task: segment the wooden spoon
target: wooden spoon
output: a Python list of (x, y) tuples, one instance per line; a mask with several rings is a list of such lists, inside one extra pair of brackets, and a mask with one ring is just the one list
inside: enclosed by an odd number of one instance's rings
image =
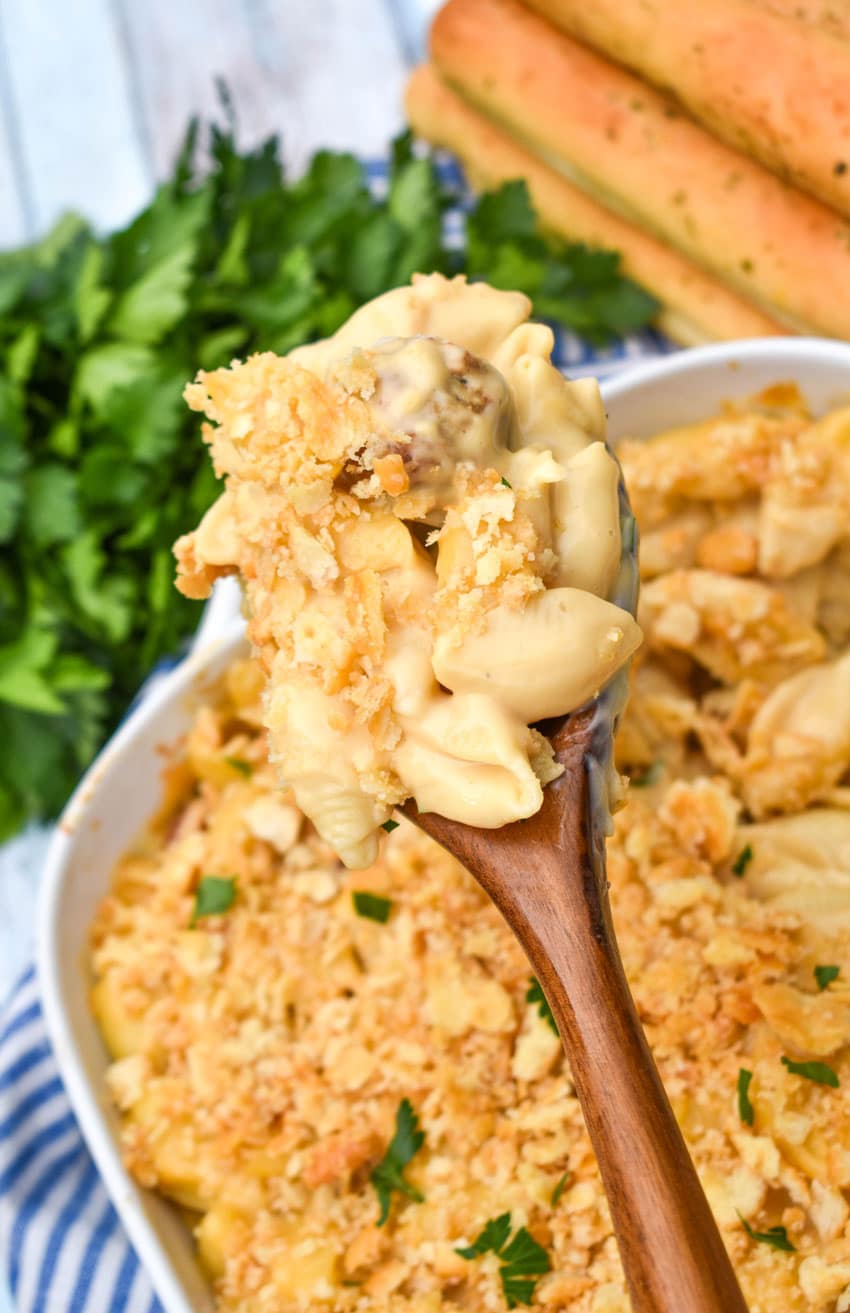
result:
[(604, 843), (592, 809), (590, 763), (606, 756), (610, 727), (590, 709), (560, 721), (549, 735), (566, 773), (545, 788), (543, 807), (534, 817), (494, 830), (481, 830), (406, 806), (407, 815), (465, 866), (496, 904), (527, 953), (557, 1022), (607, 1194), (634, 1313), (747, 1313), (742, 1293), (655, 1066), (627, 985), (612, 925), (605, 872)]

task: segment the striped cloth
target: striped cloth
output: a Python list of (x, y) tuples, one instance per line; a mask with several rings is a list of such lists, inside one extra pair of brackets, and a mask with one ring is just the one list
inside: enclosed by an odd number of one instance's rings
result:
[[(0, 1258), (19, 1313), (160, 1313), (162, 1308), (124, 1233), (96, 1171), (67, 1100), (44, 1028), (34, 967), (25, 972), (0, 1015)], [(593, 350), (581, 339), (556, 327), (555, 361), (568, 373), (604, 375), (629, 361), (670, 351), (670, 344), (652, 331), (617, 343), (602, 351)], [(447, 241), (462, 242), (463, 213), (467, 200), (460, 172), (455, 162), (443, 157), (438, 163), (445, 178), (458, 186), (458, 203), (445, 217)], [(380, 160), (366, 165), (370, 185), (377, 196), (386, 189), (386, 163)]]

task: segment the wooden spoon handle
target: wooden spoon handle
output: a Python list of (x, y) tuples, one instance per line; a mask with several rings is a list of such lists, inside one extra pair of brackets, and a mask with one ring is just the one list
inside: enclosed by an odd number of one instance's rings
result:
[[(583, 888), (564, 879), (563, 853), (545, 849), (528, 855), (537, 875), (541, 862), (562, 863), (548, 882), (547, 915), (526, 916), (522, 881), (509, 916), (517, 930), (526, 921), (525, 946), (551, 1006), (563, 1040), (603, 1179), (635, 1313), (747, 1313), (743, 1296), (655, 1066), (631, 998), (611, 927), (607, 895), (599, 892), (597, 879), (588, 864)], [(585, 931), (579, 944), (573, 927), (584, 912)]]
[(504, 827), (497, 836), (408, 808), (410, 816), (465, 864), (497, 905), (527, 952), (557, 1020), (605, 1187), (635, 1313), (747, 1313), (741, 1290), (655, 1066), (627, 985), (611, 921), (603, 848), (591, 821), (588, 758), (592, 755), (593, 716), (577, 716), (554, 741), (566, 773), (544, 791), (543, 809), (529, 820)]

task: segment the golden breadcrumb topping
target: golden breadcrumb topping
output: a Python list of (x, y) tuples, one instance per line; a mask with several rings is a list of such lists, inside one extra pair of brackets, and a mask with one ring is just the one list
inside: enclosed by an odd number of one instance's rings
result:
[(850, 406), (813, 420), (797, 390), (784, 384), (766, 391), (748, 407), (728, 407), (717, 419), (660, 435), (648, 442), (623, 442), (618, 450), (642, 532), (640, 618), (647, 640), (621, 736), (621, 759), (634, 771), (667, 762), (672, 772), (722, 771), (750, 819), (797, 812), (816, 803), (849, 805), (845, 781), (850, 769)]
[[(199, 711), (155, 829), (122, 863), (93, 928), (94, 1007), (112, 1055), (108, 1087), (121, 1112), (125, 1159), (137, 1179), (190, 1209), (200, 1251), (223, 1313), (294, 1313), (298, 1309), (430, 1311), (447, 1307), (505, 1309), (499, 1266), (494, 1256), (471, 1261), (456, 1254), (505, 1211), (545, 1249), (552, 1269), (535, 1284), (534, 1303), (584, 1313), (625, 1313), (628, 1306), (607, 1207), (573, 1085), (556, 1036), (528, 995), (530, 968), (507, 927), (468, 874), (442, 850), (403, 821), (369, 871), (347, 872), (276, 784), (259, 729), (258, 669), (242, 662), (231, 669), (221, 701)], [(732, 871), (742, 843), (737, 804), (724, 780), (701, 777), (633, 791), (608, 849), (617, 934), (642, 1020), (751, 1306), (763, 1313), (833, 1313), (850, 1282), (850, 1060), (850, 813), (822, 816), (807, 867), (792, 843), (765, 860), (760, 837), (740, 879)], [(403, 1099), (413, 1107), (426, 1140), (404, 1173), (423, 1201), (396, 1192), (384, 1227), (370, 1174), (385, 1155)], [(233, 880), (233, 905), (192, 923), (202, 884), (211, 876)], [(834, 1090), (790, 1073), (783, 1057), (827, 1063), (842, 1083)], [(783, 1226), (794, 1252), (777, 1251), (746, 1236), (738, 1212), (760, 1233)], [(356, 913), (354, 893), (388, 899), (386, 923)], [(741, 1121), (736, 1094), (741, 1069), (751, 1072), (752, 1126)], [(840, 963), (841, 974), (819, 993), (813, 969)], [(794, 882), (778, 891), (763, 885), (765, 867), (779, 881), (790, 861)]]
[[(260, 665), (235, 662), (217, 698), (197, 713), (153, 828), (121, 862), (92, 929), (93, 1002), (110, 1053), (109, 1090), (121, 1113), (124, 1152), (135, 1178), (179, 1202), (189, 1216), (222, 1313), (293, 1313), (308, 1309), (437, 1313), (443, 1308), (506, 1309), (505, 1262), (494, 1253), (464, 1257), (488, 1221), (507, 1215), (545, 1255), (523, 1296), (539, 1306), (579, 1313), (626, 1313), (629, 1307), (606, 1203), (566, 1062), (531, 987), (528, 963), (503, 921), (465, 870), (404, 821), (367, 870), (347, 871), (278, 784), (263, 741)], [(611, 897), (624, 962), (654, 1054), (753, 1313), (847, 1313), (850, 1302), (850, 802), (847, 735), (847, 624), (850, 569), (846, 541), (814, 524), (820, 548), (794, 542), (795, 570), (755, 565), (772, 531), (771, 453), (781, 452), (782, 471), (831, 434), (830, 478), (817, 495), (838, 503), (848, 412), (811, 424), (797, 395), (785, 392), (717, 422), (747, 436), (740, 447), (730, 439), (719, 466), (710, 425), (699, 444), (668, 436), (625, 450), (626, 468), (641, 471), (649, 645), (618, 747), (634, 783), (608, 848)], [(400, 1122), (414, 1117), (384, 1224), (378, 1184)], [(740, 584), (766, 593), (763, 608), (743, 605)], [(666, 605), (679, 607), (680, 624), (658, 623)], [(653, 459), (667, 482), (651, 497)], [(667, 455), (681, 442), (679, 475)]]
[(618, 468), (602, 442), (604, 420), (595, 384), (570, 384), (551, 365), (552, 332), (527, 322), (531, 304), (522, 296), (435, 275), (390, 293), (359, 311), (336, 337), (281, 358), (266, 353), (201, 376), (185, 392), (190, 406), (207, 414), (204, 434), (226, 488), (197, 529), (177, 542), (178, 585), (188, 596), (205, 597), (218, 576), (236, 572), (245, 587), (249, 636), (268, 680), (265, 717), (282, 782), (348, 866), (367, 866), (377, 854), (377, 831), (395, 806), (413, 795), (421, 808), (492, 828), (538, 811), (544, 784), (561, 770), (545, 740), (529, 726), (538, 719), (569, 712), (593, 697), (635, 649), (641, 636), (631, 615), (611, 602), (620, 562)]

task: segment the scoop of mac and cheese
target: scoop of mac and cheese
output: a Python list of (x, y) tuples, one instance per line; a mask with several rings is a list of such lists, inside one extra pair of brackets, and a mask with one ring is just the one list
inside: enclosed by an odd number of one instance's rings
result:
[(273, 759), (300, 806), (349, 867), (367, 866), (376, 858), (378, 830), (396, 806), (412, 796), (420, 809), (489, 829), (531, 815), (541, 806), (543, 786), (562, 771), (535, 722), (574, 710), (595, 696), (640, 644), (640, 630), (630, 614), (610, 601), (621, 562), (618, 466), (604, 445), (604, 416), (595, 382), (568, 383), (551, 363), (552, 333), (528, 320), (531, 305), (524, 296), (433, 274), (367, 304), (332, 338), (281, 357), (266, 353), (198, 377), (185, 395), (212, 422), (203, 429), (225, 489), (196, 530), (177, 542), (178, 587), (189, 596), (206, 597), (216, 577), (237, 572), (244, 585), (249, 635), (267, 678), (265, 714)]

